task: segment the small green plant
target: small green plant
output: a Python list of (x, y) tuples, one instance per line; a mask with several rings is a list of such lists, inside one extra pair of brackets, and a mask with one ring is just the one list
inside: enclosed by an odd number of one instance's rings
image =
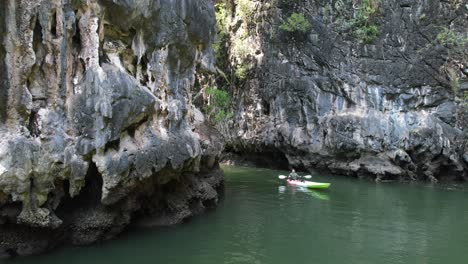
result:
[(249, 56), (253, 55), (254, 51), (248, 43), (248, 40), (242, 39), (238, 38), (240, 39), (235, 39), (232, 44), (232, 52), (235, 57), (243, 60), (248, 58)]
[(246, 63), (244, 63), (236, 66), (235, 75), (240, 81), (242, 81), (246, 79), (250, 70), (250, 65)]
[(331, 21), (332, 19), (333, 12), (332, 7), (330, 4), (326, 4), (323, 10), (323, 13), (325, 21)]
[(361, 0), (356, 4), (354, 0), (352, 4), (351, 1), (337, 0), (334, 5), (334, 11), (336, 18), (333, 23), (338, 31), (344, 33), (350, 32), (360, 43), (370, 44), (380, 35), (380, 31), (377, 19), (381, 14), (381, 0)]
[(356, 29), (354, 32), (355, 37), (359, 39), (362, 43), (366, 43), (367, 44), (372, 43), (372, 42), (379, 34), (379, 28), (375, 25), (371, 25), (367, 26), (364, 26)]
[(233, 117), (233, 113), (231, 112), (227, 112), (223, 109), (221, 109), (215, 114), (214, 119), (215, 123), (219, 123), (223, 121), (226, 121), (232, 118)]
[(217, 26), (218, 31), (217, 32), (217, 39), (213, 45), (213, 49), (214, 49), (216, 55), (219, 55), (221, 51), (222, 46), (226, 39), (228, 34), (227, 33), (227, 19), (228, 15), (227, 13), (226, 4), (224, 3), (219, 3), (215, 5), (215, 6)]
[(358, 19), (368, 21), (373, 18), (376, 14), (380, 12), (380, 0), (362, 0), (362, 1), (358, 9), (357, 15)]
[(339, 16), (347, 16), (349, 9), (343, 1), (344, 0), (337, 0), (334, 5), (336, 11)]
[(311, 29), (311, 25), (309, 21), (305, 18), (303, 14), (296, 13), (292, 13), (280, 27), (280, 29), (286, 32), (291, 33), (300, 34), (304, 34), (308, 33)]
[(255, 8), (253, 3), (249, 0), (238, 0), (237, 4), (238, 12), (239, 16), (246, 22), (249, 23), (253, 21), (255, 13)]
[(226, 34), (227, 30), (227, 20), (228, 14), (226, 6), (226, 3), (219, 3), (215, 5), (215, 12), (218, 29), (222, 34)]
[(436, 38), (438, 42), (442, 45), (447, 46), (457, 46), (462, 47), (468, 43), (468, 37), (467, 37), (462, 36), (462, 34), (455, 32), (445, 27), (443, 27), (439, 33)]
[(380, 14), (380, 0), (362, 0), (358, 8), (354, 18), (351, 23), (352, 24), (354, 36), (362, 42), (368, 44), (375, 40), (376, 37), (380, 34), (378, 26), (374, 22), (375, 18)]
[(228, 92), (214, 88), (206, 88), (206, 93), (210, 98), (210, 104), (205, 107), (206, 115), (216, 123), (217, 123), (231, 119), (233, 115), (229, 110), (231, 100)]

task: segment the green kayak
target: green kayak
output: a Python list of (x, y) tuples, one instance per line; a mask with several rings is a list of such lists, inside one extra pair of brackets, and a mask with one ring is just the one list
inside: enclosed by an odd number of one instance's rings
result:
[(325, 189), (329, 188), (330, 184), (331, 183), (323, 183), (308, 181), (301, 181), (291, 180), (287, 180), (288, 184), (298, 186), (305, 187), (311, 189)]

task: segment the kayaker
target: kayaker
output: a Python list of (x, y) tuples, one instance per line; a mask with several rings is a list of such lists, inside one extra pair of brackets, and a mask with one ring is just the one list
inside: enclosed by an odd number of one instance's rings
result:
[(298, 180), (299, 176), (295, 171), (293, 168), (291, 172), (288, 176), (288, 179), (297, 180)]
[(302, 175), (299, 175), (299, 179), (298, 180), (302, 182), (306, 182), (305, 181), (304, 175), (300, 176)]

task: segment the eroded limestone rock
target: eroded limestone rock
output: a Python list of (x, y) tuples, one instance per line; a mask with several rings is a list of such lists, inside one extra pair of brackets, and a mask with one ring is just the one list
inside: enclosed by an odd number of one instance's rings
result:
[[(238, 153), (254, 153), (258, 156), (275, 151), (283, 154), (291, 166), (306, 170), (316, 168), (330, 170), (335, 173), (391, 180), (434, 179), (466, 180), (468, 163), (462, 159), (467, 143), (467, 110), (462, 101), (468, 80), (468, 56), (466, 46), (442, 45), (436, 38), (443, 28), (447, 28), (463, 37), (468, 37), (468, 9), (459, 1), (379, 1), (380, 10), (375, 17), (380, 33), (370, 44), (360, 43), (351, 30), (353, 14), (359, 7), (361, 1), (270, 1), (250, 0), (253, 17), (243, 17), (242, 7), (231, 5), (232, 1), (226, 1), (228, 12), (235, 11), (226, 18), (229, 43), (228, 53), (219, 57), (226, 58), (227, 73), (234, 72), (241, 67), (248, 70), (246, 80), (236, 81), (233, 107), (235, 114), (233, 122), (223, 133), (228, 140), (229, 149)], [(311, 24), (311, 32), (293, 37), (278, 28), (292, 12), (302, 14)]]
[(214, 131), (208, 131), (203, 122), (194, 122), (192, 115), (199, 112), (192, 104), (190, 95), (197, 68), (207, 71), (214, 70), (211, 45), (215, 34), (215, 20), (212, 2), (207, 0), (171, 1), (96, 1), (23, 0), (19, 1), (0, 1), (0, 171), (0, 255), (32, 254), (49, 249), (60, 243), (87, 244), (117, 235), (136, 216), (145, 216), (144, 212), (152, 212), (154, 217), (169, 217), (172, 223), (177, 223), (216, 204), (222, 183), (222, 173), (218, 168), (217, 162), (222, 146)]

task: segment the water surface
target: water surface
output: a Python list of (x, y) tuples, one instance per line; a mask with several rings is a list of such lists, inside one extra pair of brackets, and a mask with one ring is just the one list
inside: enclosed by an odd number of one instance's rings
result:
[(416, 184), (376, 183), (345, 178), (320, 175), (315, 175), (313, 180), (331, 182), (333, 187), (329, 191), (315, 192), (286, 186), (276, 179), (277, 175), (286, 173), (272, 170), (232, 167), (225, 167), (226, 177), (226, 195), (218, 209), (196, 218), (186, 224), (173, 227), (129, 231), (115, 240), (84, 248), (65, 248), (46, 255), (18, 259), (7, 262), (13, 264), (76, 264), (81, 263), (118, 264), (122, 263), (141, 264), (159, 263), (178, 264), (196, 263), (205, 264), (234, 263), (264, 264), (306, 263), (370, 263), (468, 263), (468, 190), (456, 186)]

